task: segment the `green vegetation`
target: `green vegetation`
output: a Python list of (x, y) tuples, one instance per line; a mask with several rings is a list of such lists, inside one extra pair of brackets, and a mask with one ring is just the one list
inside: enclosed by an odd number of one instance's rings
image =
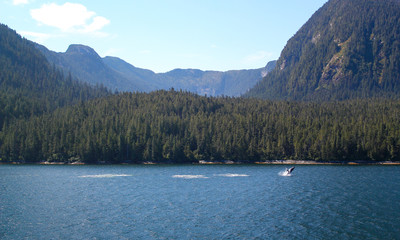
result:
[(33, 43), (21, 37), (5, 25), (0, 24), (0, 126), (0, 130), (17, 119), (23, 118), (26, 119), (32, 116), (36, 116), (54, 111), (57, 108), (78, 103), (92, 98), (105, 96), (111, 94), (104, 88), (95, 88), (74, 81), (70, 75), (66, 77), (59, 71), (50, 65), (45, 58), (39, 51), (35, 49)]
[(1, 147), (1, 158), (5, 161), (35, 162), (42, 161), (51, 161), (96, 163), (100, 162), (115, 163), (138, 163), (148, 161), (164, 163), (186, 163), (200, 160), (250, 162), (274, 159), (299, 159), (347, 161), (360, 160), (380, 161), (385, 160), (400, 161), (400, 101), (374, 99), (370, 100), (356, 100), (341, 102), (312, 103), (308, 102), (280, 102), (235, 98), (207, 98), (184, 92), (177, 92), (172, 90), (149, 93), (127, 93), (95, 100), (58, 110), (53, 113), (18, 121), (8, 126), (0, 135)]
[[(288, 43), (273, 71), (247, 95), (270, 99), (268, 100), (221, 97), (203, 97), (184, 91), (165, 90), (148, 93), (125, 93), (112, 95), (103, 87), (92, 87), (74, 80), (70, 73), (66, 78), (62, 71), (51, 66), (33, 43), (22, 38), (4, 25), (0, 25), (0, 121), (0, 162), (29, 162), (140, 163), (148, 161), (162, 163), (189, 163), (201, 160), (216, 161), (252, 162), (281, 159), (328, 161), (400, 161), (400, 40), (400, 12), (399, 1), (389, 0), (331, 0), (312, 17)], [(171, 79), (184, 72), (178, 70), (173, 72)], [(289, 100), (317, 100), (316, 101), (284, 101)]]
[(358, 98), (380, 97), (382, 96), (396, 98), (400, 97), (400, 2), (396, 0), (330, 0), (310, 18), (308, 22), (290, 39), (282, 52), (276, 68), (252, 89), (247, 93), (247, 97), (257, 97), (267, 99), (306, 100), (340, 100)]

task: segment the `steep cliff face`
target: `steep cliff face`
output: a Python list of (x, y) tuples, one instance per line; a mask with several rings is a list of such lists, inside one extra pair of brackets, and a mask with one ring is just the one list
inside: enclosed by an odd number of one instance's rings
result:
[(400, 0), (330, 0), (312, 16), (309, 20), (287, 43), (277, 63), (278, 67), (246, 95), (270, 99), (299, 99), (303, 100), (318, 99), (342, 99), (378, 96), (399, 96), (400, 90)]

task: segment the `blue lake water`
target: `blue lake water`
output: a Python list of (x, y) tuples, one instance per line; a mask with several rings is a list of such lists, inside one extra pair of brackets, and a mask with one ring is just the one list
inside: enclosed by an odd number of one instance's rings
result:
[(305, 165), (296, 166), (292, 176), (285, 177), (278, 174), (288, 166), (280, 165), (241, 165), (193, 166), (189, 165), (175, 166), (154, 165), (138, 166), (75, 166), (0, 165), (0, 239), (400, 239), (400, 166), (323, 166)]

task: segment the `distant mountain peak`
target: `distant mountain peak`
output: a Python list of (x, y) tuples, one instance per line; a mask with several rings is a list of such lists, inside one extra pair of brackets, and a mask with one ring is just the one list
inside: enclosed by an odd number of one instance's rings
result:
[(88, 46), (83, 45), (79, 44), (71, 44), (68, 48), (66, 52), (66, 54), (75, 54), (86, 55), (93, 56), (97, 58), (101, 58), (100, 57), (94, 49)]
[(73, 76), (83, 81), (94, 85), (101, 84), (112, 90), (125, 91), (141, 91), (148, 92), (160, 89), (180, 89), (204, 95), (216, 96), (220, 95), (231, 96), (239, 96), (252, 87), (275, 66), (275, 62), (270, 63), (264, 68), (245, 70), (237, 70), (224, 72), (216, 71), (204, 71), (197, 69), (177, 69), (164, 73), (156, 73), (150, 70), (139, 68), (119, 58), (109, 56), (101, 58), (93, 48), (79, 44), (71, 44), (65, 53), (58, 53), (50, 51), (46, 47), (37, 46), (50, 62), (63, 69), (65, 73), (71, 72)]

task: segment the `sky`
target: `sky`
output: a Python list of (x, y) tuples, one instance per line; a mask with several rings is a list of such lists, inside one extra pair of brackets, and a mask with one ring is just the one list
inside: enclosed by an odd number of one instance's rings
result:
[(148, 69), (158, 72), (166, 72), (177, 68), (225, 71), (231, 70), (263, 68), (269, 61), (278, 59), (282, 50), (288, 41), (299, 29), (327, 0), (160, 0), (12, 0), (0, 0), (0, 23), (7, 25), (26, 38), (45, 46), (52, 51), (65, 52), (70, 44), (82, 44), (92, 47), (101, 57), (110, 56), (118, 57), (137, 67)]

